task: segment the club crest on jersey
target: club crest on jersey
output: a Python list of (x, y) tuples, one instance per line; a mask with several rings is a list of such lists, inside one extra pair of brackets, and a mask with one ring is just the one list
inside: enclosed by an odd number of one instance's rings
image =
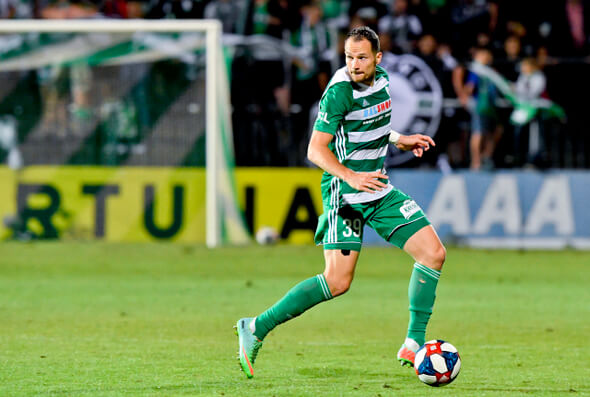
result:
[(366, 117), (371, 117), (377, 115), (390, 109), (391, 107), (391, 99), (388, 99), (388, 100), (363, 110), (363, 117), (368, 118)]

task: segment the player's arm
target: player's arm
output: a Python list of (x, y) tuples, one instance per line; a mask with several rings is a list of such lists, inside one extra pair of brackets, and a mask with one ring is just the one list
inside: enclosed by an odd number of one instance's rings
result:
[(333, 138), (332, 134), (316, 130), (314, 130), (312, 134), (308, 148), (307, 156), (310, 161), (330, 174), (343, 180), (352, 187), (361, 191), (371, 192), (379, 191), (388, 186), (379, 180), (389, 178), (379, 171), (369, 172), (356, 172), (341, 164), (329, 147), (329, 145)]
[(392, 130), (389, 138), (390, 142), (394, 144), (398, 149), (406, 151), (412, 151), (416, 157), (421, 157), (424, 151), (428, 151), (431, 146), (436, 146), (434, 140), (430, 137), (426, 135), (420, 134), (406, 135), (402, 135), (397, 132)]

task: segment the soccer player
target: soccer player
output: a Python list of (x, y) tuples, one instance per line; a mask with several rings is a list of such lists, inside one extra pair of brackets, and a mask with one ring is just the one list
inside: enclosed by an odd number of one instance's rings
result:
[(408, 196), (391, 185), (383, 167), (389, 142), (404, 150), (411, 150), (418, 158), (435, 143), (431, 138), (422, 134), (402, 135), (390, 129), (391, 100), (387, 73), (378, 65), (382, 57), (378, 36), (369, 27), (358, 27), (348, 33), (345, 43), (346, 65), (334, 74), (320, 101), (320, 109), (308, 148), (308, 158), (325, 171), (321, 181), (324, 212), (320, 217), (315, 237), (316, 243), (324, 246), (325, 268), (324, 272), (299, 283), (271, 307), (256, 317), (239, 319), (236, 326), (239, 342), (239, 361), (248, 378), (253, 377), (253, 364), (266, 335), (279, 324), (298, 316), (315, 305), (346, 293), (351, 284), (362, 243), (363, 228), (366, 223), (388, 242), (406, 251), (415, 261), (409, 285), (409, 304), (410, 317), (407, 336), (396, 357), (404, 365), (413, 366), (415, 352), (425, 341), (425, 332), (435, 299), (435, 291), (445, 257), (445, 249), (420, 207)]

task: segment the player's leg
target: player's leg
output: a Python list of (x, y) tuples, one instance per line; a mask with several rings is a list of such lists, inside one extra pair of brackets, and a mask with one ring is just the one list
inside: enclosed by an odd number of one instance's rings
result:
[(398, 352), (398, 359), (404, 364), (413, 365), (415, 352), (420, 345), (424, 343), (425, 329), (429, 319), (434, 299), (434, 293), (440, 270), (444, 261), (445, 250), (421, 208), (411, 197), (396, 189), (386, 196), (375, 207), (375, 211), (369, 219), (368, 223), (378, 234), (391, 243), (407, 252), (414, 258), (415, 264), (409, 287), (410, 307), (410, 321), (408, 337)]
[(253, 377), (253, 365), (263, 340), (270, 331), (280, 324), (298, 316), (307, 310), (319, 303), (333, 298), (323, 273), (315, 276), (300, 282), (291, 289), (279, 300), (272, 306), (256, 317), (252, 318), (243, 318), (238, 321), (237, 328), (239, 339), (239, 357), (242, 368), (248, 377)]
[[(256, 317), (239, 319), (237, 326), (239, 341), (239, 357), (242, 368), (248, 377), (253, 377), (253, 370), (252, 365), (266, 335), (278, 325), (300, 315), (317, 304), (342, 294), (347, 291), (353, 278), (355, 266), (361, 247), (363, 222), (362, 207), (346, 206), (344, 207), (325, 205), (325, 211), (319, 219), (315, 237), (316, 243), (324, 246), (325, 268), (324, 272), (301, 282), (288, 291), (283, 297), (272, 306)], [(324, 200), (324, 204), (340, 201), (331, 199), (329, 194), (328, 200)]]
[(301, 282), (296, 285), (271, 307), (255, 318), (243, 318), (239, 320), (236, 326), (239, 339), (239, 359), (243, 370), (250, 379), (253, 375), (253, 365), (263, 340), (269, 332), (277, 326), (300, 315), (317, 304), (343, 294), (348, 290), (354, 276), (354, 271), (359, 251), (345, 251), (338, 249), (325, 250), (325, 257), (326, 263), (324, 272)]
[[(355, 266), (360, 252), (362, 237), (362, 215), (348, 207), (344, 210), (335, 211), (327, 217), (322, 214), (316, 234), (316, 241), (324, 245), (325, 269), (323, 273), (303, 281), (295, 286), (280, 300), (267, 310), (255, 318), (251, 327), (255, 336), (261, 340), (273, 329), (278, 325), (290, 319), (298, 316), (310, 308), (321, 302), (342, 294), (347, 291), (353, 278)], [(324, 222), (329, 217), (328, 221)]]
[(319, 274), (297, 284), (272, 306), (255, 318), (243, 318), (238, 321), (237, 326), (239, 341), (239, 357), (242, 368), (248, 377), (253, 377), (253, 365), (259, 349), (262, 345), (262, 341), (270, 331), (280, 324), (298, 316), (304, 312), (317, 304), (333, 297), (327, 284), (324, 274)]
[(284, 296), (272, 306), (256, 317), (239, 319), (237, 326), (239, 341), (239, 357), (242, 368), (248, 377), (253, 377), (253, 370), (252, 365), (266, 335), (277, 326), (282, 323), (296, 317), (317, 304), (342, 294), (347, 291), (353, 278), (355, 265), (361, 248), (363, 220), (362, 214), (350, 206), (342, 208), (325, 208), (325, 213), (320, 217), (315, 237), (316, 243), (324, 245), (325, 259), (325, 269), (323, 273), (303, 281), (296, 285)]
[(398, 360), (404, 365), (413, 365), (415, 354), (419, 346), (424, 345), (426, 328), (430, 318), (435, 299), (436, 289), (446, 255), (446, 251), (433, 227), (429, 225), (422, 228), (412, 235), (406, 242), (403, 249), (414, 258), (415, 262), (408, 289), (410, 317), (406, 340), (398, 352)]
[(352, 282), (356, 265), (359, 255), (359, 251), (332, 249), (324, 249), (325, 265), (325, 269), (323, 275), (330, 290), (331, 295), (334, 297), (341, 295), (348, 291)]
[(345, 293), (349, 287), (354, 275), (354, 271), (359, 251), (345, 251), (338, 249), (329, 249), (324, 251), (326, 263), (324, 272), (301, 282), (296, 285), (271, 307), (255, 318), (250, 327), (255, 336), (262, 341), (270, 331), (280, 324), (300, 315), (317, 304)]
[(331, 292), (331, 290), (324, 274), (318, 274), (318, 275), (302, 281), (289, 290), (285, 295), (272, 306), (256, 317), (251, 324), (251, 328), (255, 336), (262, 341), (270, 331), (272, 331), (276, 326), (300, 315), (317, 304), (330, 299), (334, 296)]

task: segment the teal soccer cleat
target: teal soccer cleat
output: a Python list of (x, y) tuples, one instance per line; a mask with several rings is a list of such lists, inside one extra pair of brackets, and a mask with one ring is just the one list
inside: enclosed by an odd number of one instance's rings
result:
[(397, 354), (397, 359), (402, 366), (414, 367), (415, 356), (420, 346), (413, 339), (407, 338), (406, 339), (399, 350)]
[(259, 350), (262, 346), (262, 341), (259, 341), (250, 329), (249, 324), (255, 318), (241, 318), (237, 323), (235, 327), (239, 342), (239, 349), (238, 356), (241, 368), (248, 378), (253, 378), (253, 365)]

